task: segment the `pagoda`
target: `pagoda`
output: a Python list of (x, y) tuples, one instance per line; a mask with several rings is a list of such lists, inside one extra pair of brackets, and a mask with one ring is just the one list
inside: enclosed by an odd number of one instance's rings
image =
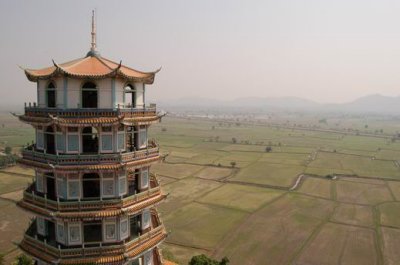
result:
[(17, 205), (33, 213), (34, 217), (20, 244), (20, 248), (32, 257), (37, 265), (52, 264), (70, 264), (155, 265), (163, 263), (158, 247), (166, 237), (167, 233), (158, 215), (155, 206), (167, 196), (161, 191), (159, 182), (154, 174), (150, 174), (150, 166), (161, 159), (159, 148), (154, 140), (148, 140), (148, 129), (150, 125), (159, 121), (163, 115), (157, 112), (154, 104), (147, 105), (145, 99), (146, 85), (153, 84), (156, 72), (142, 72), (102, 57), (96, 48), (96, 30), (93, 12), (92, 21), (92, 35), (91, 48), (85, 57), (59, 64), (53, 61), (53, 66), (37, 70), (24, 69), (27, 78), (37, 84), (37, 103), (25, 104), (24, 114), (18, 116), (20, 120), (33, 126), (36, 138), (33, 144), (23, 149), (20, 164), (35, 169), (35, 181), (23, 192), (23, 198)]

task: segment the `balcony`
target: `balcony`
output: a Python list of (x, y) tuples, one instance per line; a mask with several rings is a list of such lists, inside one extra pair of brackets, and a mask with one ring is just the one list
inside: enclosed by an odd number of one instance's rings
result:
[[(29, 210), (32, 210), (32, 206), (47, 210), (49, 214), (52, 212), (75, 212), (78, 217), (80, 212), (93, 211), (103, 211), (107, 214), (106, 210), (111, 209), (115, 209), (128, 208), (140, 203), (140, 205), (133, 210), (138, 211), (148, 206), (164, 199), (166, 195), (163, 195), (158, 181), (154, 175), (152, 175), (150, 181), (150, 187), (148, 190), (135, 194), (129, 194), (125, 197), (121, 198), (116, 198), (93, 200), (64, 201), (48, 199), (44, 194), (35, 192), (35, 187), (34, 183), (28, 187), (29, 188), (23, 192), (23, 200), (18, 204), (22, 207)], [(149, 203), (145, 204), (147, 200)]]
[(61, 165), (82, 165), (105, 164), (109, 164), (126, 163), (138, 160), (155, 157), (159, 156), (159, 147), (155, 144), (145, 149), (131, 152), (108, 154), (51, 154), (36, 150), (34, 146), (30, 146), (24, 149), (21, 154), (22, 154), (22, 159), (46, 164)]
[(48, 117), (48, 114), (59, 117), (64, 118), (77, 118), (104, 117), (117, 117), (123, 114), (128, 117), (137, 117), (156, 116), (156, 104), (151, 104), (147, 107), (135, 108), (127, 106), (122, 106), (118, 105), (118, 107), (114, 109), (110, 108), (71, 108), (67, 109), (55, 108), (48, 108), (38, 107), (35, 102), (33, 105), (29, 102), (28, 106), (25, 102), (25, 116), (34, 117)]
[[(123, 264), (128, 259), (134, 258), (156, 246), (164, 240), (167, 236), (165, 229), (156, 212), (152, 209), (152, 214), (153, 228), (147, 232), (133, 239), (112, 243), (103, 244), (100, 242), (94, 245), (93, 243), (85, 244), (85, 243), (80, 246), (67, 246), (61, 245), (53, 240), (48, 241), (43, 237), (36, 233), (36, 224), (34, 221), (26, 232), (20, 246), (24, 251), (37, 258), (50, 262), (58, 261), (57, 264), (66, 264), (73, 259), (76, 264), (98, 262), (99, 257), (111, 259), (116, 262), (112, 264)], [(105, 262), (103, 263), (107, 264), (110, 262)]]

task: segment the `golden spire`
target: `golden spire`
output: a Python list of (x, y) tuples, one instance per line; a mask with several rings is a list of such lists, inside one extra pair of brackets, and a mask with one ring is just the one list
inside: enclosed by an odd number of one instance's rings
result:
[(92, 23), (91, 40), (92, 38), (91, 45), (91, 51), (94, 52), (96, 51), (96, 31), (95, 16), (95, 12), (96, 11), (92, 10)]

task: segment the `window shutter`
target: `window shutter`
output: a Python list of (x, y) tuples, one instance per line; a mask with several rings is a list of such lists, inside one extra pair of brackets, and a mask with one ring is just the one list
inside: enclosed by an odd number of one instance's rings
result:
[(128, 238), (129, 234), (129, 228), (128, 221), (128, 217), (122, 217), (120, 220), (120, 239), (123, 240), (127, 238)]
[(57, 222), (57, 240), (60, 244), (61, 243), (65, 244), (65, 232), (64, 223), (62, 222)]
[(56, 134), (56, 146), (58, 151), (64, 152), (65, 150), (65, 138), (63, 134)]
[(39, 192), (44, 192), (43, 187), (43, 181), (44, 179), (42, 174), (41, 173), (37, 173), (36, 171), (36, 191)]
[(82, 244), (82, 240), (81, 225), (80, 223), (71, 223), (69, 224), (68, 225), (68, 239), (69, 245), (75, 245)]
[(63, 177), (57, 177), (57, 187), (58, 197), (62, 198), (66, 198), (66, 179)]
[(36, 148), (39, 149), (44, 149), (44, 135), (42, 131), (38, 131), (37, 129), (36, 140)]
[(150, 227), (150, 220), (151, 222), (150, 214), (150, 210), (146, 209), (142, 212), (142, 230), (144, 230)]
[(120, 176), (119, 177), (119, 195), (121, 196), (126, 194), (126, 176), (124, 175)]
[(38, 216), (36, 219), (37, 229), (37, 233), (40, 235), (44, 236), (46, 235), (45, 222), (44, 218)]
[(142, 169), (141, 173), (140, 184), (141, 184), (140, 187), (141, 189), (145, 189), (148, 188), (149, 184), (148, 169), (146, 168), (147, 169)]
[(117, 133), (118, 143), (117, 145), (118, 151), (124, 151), (125, 149), (125, 132), (119, 132)]
[(68, 135), (68, 151), (71, 152), (79, 152), (79, 136), (77, 135)]
[(111, 151), (113, 150), (112, 141), (112, 135), (106, 135), (102, 134), (101, 137), (101, 145), (102, 151)]
[(80, 191), (79, 193), (80, 187), (80, 181), (78, 180), (74, 180), (72, 181), (68, 181), (68, 199), (78, 199), (80, 196)]

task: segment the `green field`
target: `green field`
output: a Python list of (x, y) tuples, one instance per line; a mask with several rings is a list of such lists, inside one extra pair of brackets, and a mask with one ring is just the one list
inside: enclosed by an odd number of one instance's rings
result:
[[(186, 264), (192, 255), (203, 253), (219, 259), (226, 255), (231, 261), (230, 265), (249, 264), (297, 264), (301, 265), (338, 264), (400, 264), (400, 255), (397, 250), (400, 243), (400, 170), (398, 160), (400, 156), (400, 143), (385, 134), (372, 135), (374, 131), (383, 128), (384, 132), (395, 133), (398, 127), (394, 121), (357, 118), (332, 119), (328, 124), (318, 124), (317, 118), (299, 116), (282, 118), (282, 126), (258, 122), (241, 122), (240, 126), (232, 119), (219, 120), (190, 118), (164, 118), (162, 123), (151, 127), (151, 138), (157, 139), (163, 153), (168, 155), (165, 162), (153, 166), (151, 170), (156, 173), (168, 198), (159, 207), (162, 220), (170, 234), (162, 247), (165, 255), (181, 264)], [(0, 205), (3, 215), (0, 224), (7, 238), (0, 242), (0, 252), (15, 256), (13, 241), (18, 240), (23, 232), (9, 225), (14, 215), (19, 213), (13, 202), (21, 196), (20, 191), (31, 181), (32, 171), (17, 167), (0, 170)], [(32, 132), (7, 118), (7, 125), (0, 135), (0, 141), (17, 148), (27, 141), (32, 141)], [(371, 134), (367, 136), (355, 135), (354, 130)], [(27, 218), (21, 221), (20, 227), (26, 227)], [(272, 148), (272, 152), (266, 152), (267, 145)], [(272, 122), (279, 122), (278, 118), (274, 116)], [(363, 127), (368, 122), (368, 130)]]
[[(167, 227), (172, 231), (163, 248), (181, 264), (185, 264), (192, 255), (203, 253), (219, 258), (227, 255), (233, 265), (240, 264), (394, 264), (399, 260), (395, 245), (400, 242), (400, 234), (397, 230), (400, 211), (395, 201), (400, 198), (400, 170), (396, 160), (400, 158), (400, 145), (386, 138), (307, 130), (297, 130), (266, 126), (245, 125), (237, 126), (205, 120), (167, 118), (161, 125), (156, 125), (152, 133), (169, 156), (165, 163), (157, 166), (156, 171), (172, 177), (173, 173), (164, 173), (168, 171), (174, 172), (176, 180), (165, 184), (163, 189), (171, 195), (160, 207)], [(294, 190), (290, 190), (302, 173), (306, 175)], [(198, 172), (192, 172), (193, 165), (202, 166)], [(266, 146), (272, 146), (272, 152), (266, 153)], [(328, 175), (337, 176), (334, 180), (324, 177)], [(205, 182), (216, 183), (206, 188)], [(231, 142), (233, 137), (237, 139), (236, 143)], [(358, 121), (351, 121), (356, 127)], [(182, 137), (178, 142), (176, 136)], [(235, 167), (230, 166), (235, 161)], [(201, 181), (195, 182), (198, 177)]]

